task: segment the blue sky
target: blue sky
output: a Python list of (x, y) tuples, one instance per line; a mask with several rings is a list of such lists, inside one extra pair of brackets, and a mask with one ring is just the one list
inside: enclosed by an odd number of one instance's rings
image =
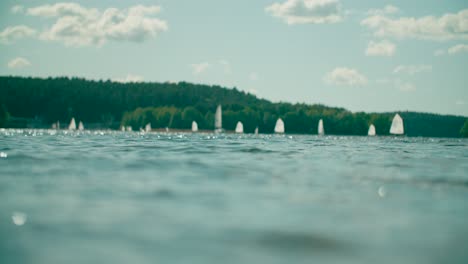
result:
[(342, 107), (355, 111), (385, 111), (408, 110), (449, 114), (468, 115), (468, 2), (460, 0), (391, 1), (309, 0), (242, 0), (232, 1), (210, 0), (188, 1), (179, 0), (139, 1), (77, 1), (71, 2), (2, 0), (0, 4), (0, 75), (39, 76), (77, 76), (92, 79), (111, 79), (121, 81), (185, 81), (235, 87), (273, 101), (316, 103)]

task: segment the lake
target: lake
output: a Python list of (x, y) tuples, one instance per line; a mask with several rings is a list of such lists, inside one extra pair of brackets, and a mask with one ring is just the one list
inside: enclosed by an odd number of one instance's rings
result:
[(121, 132), (113, 131), (91, 131), (77, 132), (46, 130), (4, 130), (0, 131), (0, 263), (407, 263), (468, 263), (468, 140), (437, 138), (316, 136), (308, 135), (259, 135)]

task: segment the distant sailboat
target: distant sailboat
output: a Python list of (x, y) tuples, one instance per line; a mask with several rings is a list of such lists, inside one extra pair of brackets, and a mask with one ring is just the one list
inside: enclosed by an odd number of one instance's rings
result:
[(60, 127), (60, 121), (57, 121), (57, 128), (59, 131)]
[(192, 132), (198, 132), (198, 125), (196, 121), (193, 121), (192, 124)]
[(76, 123), (74, 118), (72, 118), (70, 123), (68, 127), (68, 130), (76, 130)]
[(132, 131), (132, 127), (131, 126), (127, 126), (126, 129), (126, 131), (130, 131), (128, 132)]
[(84, 130), (84, 126), (82, 122), (83, 121), (80, 121), (78, 126), (78, 130), (81, 131), (83, 131)]
[(120, 130), (123, 132), (126, 130), (125, 126), (121, 126)]
[(392, 124), (390, 130), (390, 134), (397, 135), (403, 135), (404, 133), (404, 127), (403, 120), (399, 114), (396, 114), (393, 119)]
[(278, 119), (275, 126), (274, 131), (276, 133), (283, 133), (285, 132), (285, 128), (283, 120), (280, 118), (278, 118)]
[(318, 135), (325, 135), (325, 133), (323, 124), (323, 120), (321, 119), (320, 118), (318, 125)]
[(376, 134), (376, 130), (374, 125), (372, 123), (369, 127), (368, 134), (368, 136), (375, 136)]
[(152, 128), (151, 127), (151, 123), (147, 123), (149, 124), (146, 124), (145, 128), (145, 132), (151, 132)]
[(222, 132), (222, 110), (221, 105), (218, 105), (215, 115), (215, 132), (219, 133)]
[(53, 123), (51, 127), (53, 129), (57, 129), (57, 124), (55, 123)]
[(239, 121), (236, 126), (235, 131), (235, 133), (243, 133), (244, 131), (243, 125), (242, 122)]
[(256, 135), (258, 135), (259, 130), (258, 127), (256, 127), (254, 133)]

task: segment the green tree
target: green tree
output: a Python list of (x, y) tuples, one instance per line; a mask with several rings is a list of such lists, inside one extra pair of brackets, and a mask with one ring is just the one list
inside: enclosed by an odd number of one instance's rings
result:
[(4, 127), (6, 124), (9, 118), (9, 114), (7, 110), (5, 105), (3, 103), (0, 107), (0, 127)]
[(460, 131), (460, 135), (463, 137), (468, 138), (468, 120), (466, 120), (461, 130)]

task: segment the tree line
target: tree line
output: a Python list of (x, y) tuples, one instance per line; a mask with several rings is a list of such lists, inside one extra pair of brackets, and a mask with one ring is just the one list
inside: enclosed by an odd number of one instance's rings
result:
[[(234, 88), (229, 89), (216, 86), (193, 84), (185, 82), (173, 83), (121, 83), (108, 80), (93, 81), (80, 78), (32, 78), (4, 76), (0, 78), (0, 126), (9, 126), (12, 122), (2, 121), (2, 112), (5, 112), (3, 120), (19, 118), (35, 120), (36, 124), (47, 126), (57, 121), (66, 124), (73, 117), (86, 123), (96, 123), (104, 127), (116, 129), (122, 125), (137, 129), (149, 123), (155, 128), (190, 129), (192, 121), (196, 121), (201, 129), (214, 130), (214, 113), (218, 104), (223, 106), (223, 129), (234, 130), (238, 121), (243, 122), (245, 133), (252, 133), (257, 126), (261, 133), (272, 133), (277, 119), (282, 118), (285, 123), (286, 133), (316, 134), (318, 121), (324, 119), (325, 133), (339, 135), (366, 135), (370, 124), (375, 124), (377, 135), (388, 135), (394, 113), (377, 113), (351, 112), (343, 108), (331, 107), (318, 104), (294, 104), (282, 102), (274, 103)], [(405, 134), (409, 136), (459, 137), (467, 117), (413, 112), (399, 112), (405, 122)]]

